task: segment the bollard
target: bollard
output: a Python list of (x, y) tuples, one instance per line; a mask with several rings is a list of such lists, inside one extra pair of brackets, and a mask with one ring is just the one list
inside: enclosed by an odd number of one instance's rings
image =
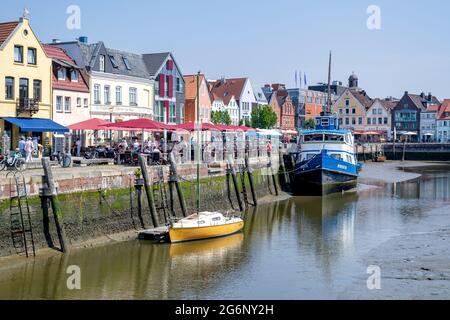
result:
[(245, 165), (248, 178), (250, 186), (253, 201), (253, 205), (256, 206), (258, 205), (257, 197), (256, 194), (253, 181), (252, 171), (250, 167), (249, 162), (248, 154), (246, 154), (245, 157)]

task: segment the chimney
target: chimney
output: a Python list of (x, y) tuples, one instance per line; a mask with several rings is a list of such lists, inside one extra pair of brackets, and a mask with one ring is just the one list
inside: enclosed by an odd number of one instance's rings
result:
[(407, 91), (405, 91), (405, 95), (408, 95), (410, 93)]
[(432, 99), (432, 95), (430, 91), (428, 94), (428, 101), (430, 101), (431, 103)]
[(425, 98), (425, 94), (423, 91), (420, 95), (423, 100)]

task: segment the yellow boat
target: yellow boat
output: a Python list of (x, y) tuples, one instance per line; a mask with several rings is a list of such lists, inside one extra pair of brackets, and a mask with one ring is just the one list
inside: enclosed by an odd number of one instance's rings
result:
[(222, 213), (216, 212), (200, 212), (202, 213), (192, 215), (173, 224), (169, 229), (170, 242), (174, 243), (215, 238), (227, 236), (240, 232), (244, 227), (244, 222), (241, 218), (235, 217), (225, 217)]

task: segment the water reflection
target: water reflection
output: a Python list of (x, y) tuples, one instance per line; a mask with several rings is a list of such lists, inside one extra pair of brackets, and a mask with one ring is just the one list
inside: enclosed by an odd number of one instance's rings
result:
[[(78, 251), (62, 256), (42, 257), (14, 267), (0, 266), (0, 298), (5, 299), (229, 299), (272, 299), (333, 298), (357, 277), (364, 279), (366, 266), (362, 266), (360, 257), (389, 239), (403, 232), (416, 232), (429, 223), (428, 218), (434, 214), (432, 209), (442, 207), (450, 198), (450, 175), (447, 170), (423, 169), (423, 178), (403, 183), (385, 185), (381, 188), (372, 188), (358, 194), (335, 195), (324, 198), (301, 197), (265, 205), (249, 210), (246, 216), (246, 226), (243, 232), (227, 238), (172, 245), (154, 245), (149, 243), (134, 241)], [(82, 291), (69, 291), (66, 286), (67, 275), (66, 270), (69, 265), (79, 265), (82, 272)]]

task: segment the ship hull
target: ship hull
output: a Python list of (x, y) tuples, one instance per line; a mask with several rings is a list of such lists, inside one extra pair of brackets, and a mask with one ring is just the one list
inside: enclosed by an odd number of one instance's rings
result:
[(323, 196), (335, 193), (339, 193), (351, 190), (357, 187), (357, 176), (350, 175), (338, 172), (335, 172), (320, 168), (320, 169), (313, 170), (306, 172), (299, 172), (294, 174), (293, 193), (297, 196)]

